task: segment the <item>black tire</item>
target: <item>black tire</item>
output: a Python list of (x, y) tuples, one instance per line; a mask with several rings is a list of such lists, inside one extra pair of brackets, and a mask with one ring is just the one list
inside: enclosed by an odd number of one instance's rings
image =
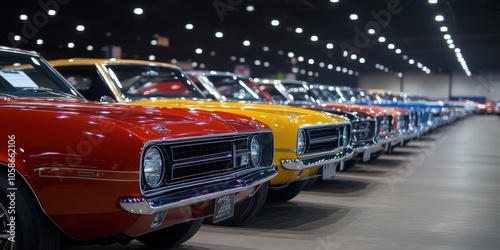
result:
[(207, 224), (225, 226), (237, 226), (241, 224), (259, 212), (265, 203), (269, 188), (269, 182), (265, 182), (260, 188), (253, 196), (246, 199), (236, 204), (234, 209), (234, 213), (232, 217), (228, 219), (215, 223), (213, 223), (213, 217), (209, 217), (205, 218), (204, 223)]
[(304, 188), (308, 182), (308, 180), (303, 180), (299, 181), (293, 182), (284, 187), (270, 187), (267, 197), (267, 201), (276, 202), (285, 202), (290, 200), (297, 196)]
[[(15, 219), (15, 245), (8, 245), (13, 243), (5, 239), (0, 239), (0, 249), (19, 249), (42, 250), (55, 250), (60, 249), (60, 231), (44, 213), (39, 206), (34, 196), (29, 188), (21, 182), (21, 178), (19, 175), (15, 180), (15, 186), (9, 186), (8, 180), (4, 174), (0, 174), (0, 234), (7, 235), (11, 227), (7, 225), (13, 215)], [(6, 195), (14, 194), (15, 199), (13, 200)], [(15, 214), (8, 212), (12, 212), (11, 205), (15, 208)], [(18, 189), (14, 191), (7, 189), (14, 187)]]
[(202, 225), (204, 219), (199, 219), (187, 222), (186, 222), (172, 226), (149, 233), (140, 236), (136, 238), (139, 241), (149, 247), (158, 248), (171, 248), (179, 245), (183, 243), (188, 240), (196, 234)]

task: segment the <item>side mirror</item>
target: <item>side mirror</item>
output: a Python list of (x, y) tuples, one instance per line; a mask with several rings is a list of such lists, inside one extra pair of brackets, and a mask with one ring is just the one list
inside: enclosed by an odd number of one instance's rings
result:
[(90, 78), (77, 76), (70, 76), (65, 79), (70, 83), (70, 84), (78, 90), (81, 91), (89, 90), (92, 82)]
[(100, 102), (110, 103), (114, 103), (116, 102), (115, 99), (114, 99), (111, 97), (107, 95), (102, 96), (100, 98)]

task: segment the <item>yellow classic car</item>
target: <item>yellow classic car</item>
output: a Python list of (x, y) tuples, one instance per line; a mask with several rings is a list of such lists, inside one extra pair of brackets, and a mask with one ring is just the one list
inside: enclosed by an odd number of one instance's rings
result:
[[(336, 165), (352, 155), (353, 151), (350, 145), (351, 129), (349, 121), (345, 118), (327, 113), (299, 108), (281, 106), (277, 105), (211, 101), (207, 99), (194, 83), (190, 81), (182, 71), (176, 66), (168, 64), (134, 60), (86, 59), (70, 59), (49, 61), (86, 99), (93, 101), (113, 101), (138, 105), (173, 107), (230, 112), (250, 116), (268, 125), (273, 131), (275, 138), (275, 156), (274, 163), (279, 167), (278, 175), (270, 181), (268, 195), (262, 195), (259, 202), (255, 200), (254, 211), (260, 209), (266, 196), (268, 200), (277, 201), (286, 201), (292, 199), (303, 189), (308, 179), (321, 175), (325, 178), (331, 178), (335, 176)], [(229, 221), (224, 224), (237, 224), (242, 221)]]

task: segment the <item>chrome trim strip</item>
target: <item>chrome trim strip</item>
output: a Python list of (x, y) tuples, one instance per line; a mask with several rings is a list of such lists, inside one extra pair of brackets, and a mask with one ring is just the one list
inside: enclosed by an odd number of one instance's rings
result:
[(306, 160), (296, 159), (282, 160), (281, 163), (283, 168), (289, 170), (299, 171), (331, 163), (339, 162), (353, 155), (354, 151), (350, 146), (346, 146), (341, 148), (342, 150), (332, 156), (315, 158)]
[(242, 192), (268, 181), (277, 175), (277, 166), (275, 165), (268, 168), (259, 170), (245, 176), (220, 183), (215, 183), (205, 186), (191, 187), (166, 194), (153, 198), (125, 198), (120, 201), (120, 205), (122, 209), (133, 214), (142, 215), (150, 215), (165, 211), (171, 210), (177, 208), (211, 200), (226, 195)]

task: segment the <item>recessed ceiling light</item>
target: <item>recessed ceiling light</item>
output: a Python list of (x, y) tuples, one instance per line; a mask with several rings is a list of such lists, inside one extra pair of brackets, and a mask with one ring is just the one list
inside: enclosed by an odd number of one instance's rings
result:
[(319, 65), (319, 67), (324, 67), (325, 65), (325, 63), (324, 62), (320, 62)]
[(28, 16), (24, 14), (21, 14), (20, 16), (20, 20), (27, 20), (28, 18)]
[(350, 14), (349, 18), (352, 20), (357, 20), (358, 19), (358, 15), (356, 14)]
[(299, 63), (300, 62), (304, 61), (304, 57), (300, 56), (298, 58)]
[(375, 34), (375, 29), (369, 29), (368, 32), (368, 34)]
[(149, 55), (148, 59), (151, 61), (154, 61), (156, 59), (155, 55)]
[(244, 46), (250, 46), (250, 41), (248, 40), (244, 40), (243, 43)]
[(382, 36), (383, 37), (379, 37), (378, 40), (378, 41), (382, 43), (386, 41), (386, 38)]
[(388, 48), (390, 49), (394, 49), (395, 47), (395, 45), (393, 44), (388, 44)]
[(314, 64), (314, 59), (309, 59), (308, 62), (308, 64), (312, 64), (310, 65)]
[(449, 44), (448, 46), (450, 49), (454, 49), (455, 47), (455, 45), (453, 44)]
[(449, 44), (453, 44), (453, 40), (452, 39), (448, 39), (447, 42)]
[(255, 10), (255, 9), (253, 5), (249, 5), (246, 7), (246, 11), (251, 12)]
[(361, 64), (365, 63), (365, 58), (360, 58), (359, 61)]
[(318, 41), (318, 36), (314, 35), (312, 37), (311, 35), (311, 39), (310, 37), (311, 41), (315, 41), (314, 42)]
[(221, 32), (216, 32), (215, 35), (215, 37), (220, 38), (224, 37), (223, 36), (223, 33)]
[(143, 13), (143, 9), (141, 8), (136, 8), (133, 10), (134, 14), (138, 15), (142, 15)]
[(86, 28), (82, 25), (78, 25), (77, 27), (76, 25), (76, 30), (79, 31), (84, 31), (85, 29)]
[(451, 39), (451, 35), (447, 34), (446, 34), (442, 37), (446, 40)]
[(43, 44), (43, 40), (41, 39), (37, 39), (36, 43), (39, 45), (42, 45)]
[(269, 51), (270, 48), (268, 46), (265, 46), (262, 48), (264, 52), (265, 50), (266, 52)]
[(203, 52), (204, 51), (200, 48), (196, 48), (198, 49), (195, 49), (195, 53), (198, 54), (202, 54)]
[(185, 25), (185, 29), (190, 30), (192, 30), (194, 27), (194, 25), (189, 23)]
[(411, 59), (407, 62), (410, 64), (414, 64), (414, 60), (412, 59)]
[(238, 60), (242, 63), (246, 62), (245, 61), (245, 58), (242, 57)]
[(72, 42), (69, 42), (67, 45), (68, 48), (74, 48), (75, 46), (76, 45)]
[(435, 0), (429, 0), (427, 1), (431, 4), (435, 4), (439, 1)]
[(48, 12), (48, 15), (52, 16), (56, 15), (56, 11), (51, 9), (49, 10), (48, 10), (47, 14)]
[(330, 0), (330, 2), (334, 3), (338, 3), (340, 1), (338, 0)]
[(91, 51), (95, 48), (91, 45), (89, 45), (85, 48), (89, 51)]
[(294, 53), (293, 52), (289, 52), (288, 55), (288, 57), (293, 58), (294, 57)]
[(157, 40), (151, 40), (150, 44), (154, 46), (158, 44)]
[(269, 67), (270, 65), (270, 63), (269, 62), (265, 62), (263, 63), (264, 67)]
[(402, 58), (403, 60), (407, 60), (408, 58), (408, 56), (407, 55), (403, 55)]
[(334, 47), (333, 43), (328, 43), (327, 45), (326, 43), (326, 48), (329, 49), (333, 49)]
[(396, 49), (395, 52), (396, 54), (400, 54), (402, 52), (401, 49)]
[(454, 51), (456, 53), (460, 53), (461, 52), (460, 48), (455, 48)]
[(230, 59), (231, 61), (235, 61), (237, 59), (236, 56), (231, 56)]
[(338, 72), (339, 72), (343, 69), (339, 66), (337, 66), (335, 70)]
[(210, 54), (211, 56), (215, 56), (216, 54), (216, 52), (215, 51), (211, 51)]
[(259, 60), (255, 60), (254, 63), (256, 65), (261, 65), (261, 61)]
[(439, 22), (444, 21), (444, 16), (440, 15), (436, 15), (435, 18), (435, 20)]
[(298, 34), (303, 33), (303, 29), (299, 27), (295, 29), (295, 32)]
[(353, 60), (356, 60), (357, 59), (357, 55), (353, 54), (349, 57)]
[(280, 20), (272, 20), (271, 23), (272, 26), (278, 26), (280, 22), (278, 21)]
[(445, 26), (441, 26), (440, 29), (441, 32), (447, 32), (448, 30), (449, 29)]

